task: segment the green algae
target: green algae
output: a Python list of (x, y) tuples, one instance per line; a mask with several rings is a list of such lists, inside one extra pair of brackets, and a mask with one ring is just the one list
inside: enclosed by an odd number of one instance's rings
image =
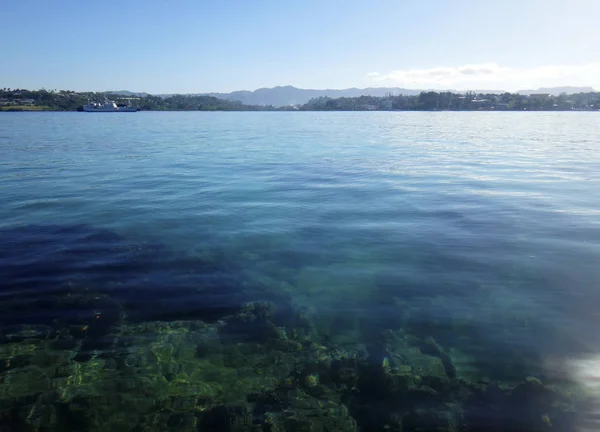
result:
[[(402, 329), (389, 329), (373, 337), (364, 344), (357, 344), (358, 331), (352, 344), (336, 330), (332, 335), (314, 311), (292, 302), (257, 301), (241, 305), (238, 312), (211, 323), (196, 320), (130, 323), (121, 322), (106, 330), (104, 349), (92, 349), (86, 357), (79, 356), (88, 335), (72, 325), (51, 332), (26, 327), (12, 337), (13, 341), (0, 345), (0, 418), (9, 418), (16, 429), (45, 432), (64, 431), (188, 431), (192, 430), (263, 431), (345, 431), (372, 430), (408, 432), (420, 430), (457, 431), (475, 431), (498, 414), (501, 419), (500, 431), (520, 424), (532, 431), (569, 430), (584, 399), (577, 389), (551, 384), (526, 374), (518, 382), (494, 383), (472, 371), (464, 374), (455, 359), (467, 356), (455, 347), (448, 348), (432, 337)], [(352, 317), (345, 323), (352, 324), (351, 333), (360, 328), (359, 318)]]
[[(30, 430), (59, 431), (65, 421), (83, 424), (91, 431), (136, 430), (237, 430), (326, 431), (356, 431), (360, 427), (369, 430), (432, 430), (459, 431), (465, 423), (478, 423), (472, 412), (494, 387), (477, 386), (448, 376), (441, 358), (442, 348), (432, 342), (393, 332), (386, 335), (388, 355), (376, 363), (359, 352), (336, 349), (315, 343), (296, 352), (280, 349), (268, 339), (261, 343), (222, 338), (228, 320), (220, 323), (180, 322), (122, 325), (115, 329), (114, 338), (139, 338), (145, 343), (135, 343), (115, 355), (122, 358), (119, 363), (108, 356), (92, 358), (84, 362), (69, 360), (73, 354), (62, 357), (66, 365), (58, 372), (29, 365), (4, 371), (0, 406), (7, 410), (11, 399), (35, 396), (38, 401), (23, 405), (16, 415)], [(518, 418), (536, 430), (556, 424), (567, 425), (574, 406), (573, 400), (535, 378), (526, 378), (519, 386), (497, 391), (506, 408), (526, 403), (530, 394), (537, 397), (531, 413)], [(3, 349), (5, 359), (28, 355), (31, 361), (39, 354), (40, 344), (24, 342)], [(242, 312), (246, 318), (258, 320), (274, 317), (260, 305), (247, 305)], [(279, 339), (286, 340), (294, 332), (277, 332)]]

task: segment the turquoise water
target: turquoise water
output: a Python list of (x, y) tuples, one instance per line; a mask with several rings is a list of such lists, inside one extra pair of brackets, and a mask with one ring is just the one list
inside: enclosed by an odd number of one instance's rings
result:
[[(595, 374), (588, 364), (584, 380), (576, 364), (592, 361), (599, 349), (598, 320), (600, 265), (600, 127), (595, 113), (241, 113), (143, 112), (124, 115), (95, 115), (79, 113), (3, 113), (0, 118), (0, 329), (3, 336), (1, 409), (9, 427), (36, 430), (137, 430), (151, 430), (229, 430), (215, 419), (222, 406), (242, 408), (243, 426), (305, 431), (307, 407), (298, 408), (298, 399), (332, 404), (330, 430), (431, 430), (429, 409), (441, 414), (435, 419), (440, 430), (474, 430), (498, 423), (489, 394), (493, 386), (507, 398), (505, 409), (523, 404), (522, 387), (587, 385)], [(533, 408), (501, 430), (545, 430), (549, 422), (565, 431), (581, 420), (573, 406), (542, 405), (538, 390), (527, 387)], [(287, 409), (272, 403), (263, 410), (249, 394), (280, 391), (286, 387)], [(335, 380), (333, 369), (352, 360), (356, 382)], [(420, 405), (406, 402), (428, 391), (437, 395)], [(174, 409), (174, 397), (190, 402), (187, 409)], [(89, 406), (98, 407), (94, 415), (81, 413)]]

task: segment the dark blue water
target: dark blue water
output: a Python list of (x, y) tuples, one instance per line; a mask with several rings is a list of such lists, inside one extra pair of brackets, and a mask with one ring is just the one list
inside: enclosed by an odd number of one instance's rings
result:
[[(214, 408), (229, 403), (247, 403), (245, 418), (257, 425), (284, 424), (286, 409), (303, 419), (293, 401), (303, 398), (294, 392), (286, 408), (273, 403), (263, 410), (248, 394), (282, 388), (287, 379), (294, 390), (343, 411), (328, 415), (343, 422), (329, 430), (351, 430), (350, 422), (365, 430), (433, 430), (432, 424), (422, 425), (424, 408), (402, 400), (397, 380), (410, 375), (407, 400), (420, 400), (412, 392), (434, 391), (437, 400), (422, 403), (469, 431), (499, 423), (486, 386), (481, 417), (473, 415), (472, 401), (449, 389), (464, 385), (471, 396), (482, 382), (513, 398), (503, 410), (522, 404), (519, 383), (587, 387), (568, 396), (594, 390), (600, 305), (600, 127), (595, 113), (392, 113), (141, 113), (122, 115), (67, 113), (4, 113), (0, 118), (0, 330), (2, 334), (0, 412), (24, 430), (124, 430), (167, 422), (155, 430), (224, 430)], [(533, 403), (520, 429), (503, 426), (498, 430), (546, 430), (574, 425), (573, 407)], [(332, 370), (350, 359), (361, 362), (355, 384), (336, 382)], [(176, 397), (195, 398), (190, 408), (173, 408)], [(373, 365), (384, 381), (372, 388), (364, 382), (378, 382), (365, 365)], [(87, 404), (106, 409), (85, 417)], [(433, 378), (455, 383), (446, 387), (430, 383)]]

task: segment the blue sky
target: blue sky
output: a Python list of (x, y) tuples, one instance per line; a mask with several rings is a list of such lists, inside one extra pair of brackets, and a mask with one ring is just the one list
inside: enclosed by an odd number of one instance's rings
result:
[(104, 0), (100, 1), (48, 0), (3, 0), (0, 45), (0, 87), (87, 90), (128, 90), (158, 93), (227, 91), (286, 85), (308, 88), (333, 88), (394, 86), (412, 88), (488, 89), (514, 90), (541, 86), (576, 85), (600, 87), (600, 0), (237, 0)]

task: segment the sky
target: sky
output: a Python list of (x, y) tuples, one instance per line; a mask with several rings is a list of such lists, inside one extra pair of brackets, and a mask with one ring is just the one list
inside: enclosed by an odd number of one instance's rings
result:
[(562, 85), (600, 87), (600, 0), (174, 0), (104, 0), (96, 2), (75, 0), (0, 0), (2, 20), (0, 43), (0, 87), (86, 91), (125, 90), (154, 93), (181, 93), (224, 92), (287, 85), (303, 88), (398, 87), (417, 89), (485, 89), (510, 91)]

